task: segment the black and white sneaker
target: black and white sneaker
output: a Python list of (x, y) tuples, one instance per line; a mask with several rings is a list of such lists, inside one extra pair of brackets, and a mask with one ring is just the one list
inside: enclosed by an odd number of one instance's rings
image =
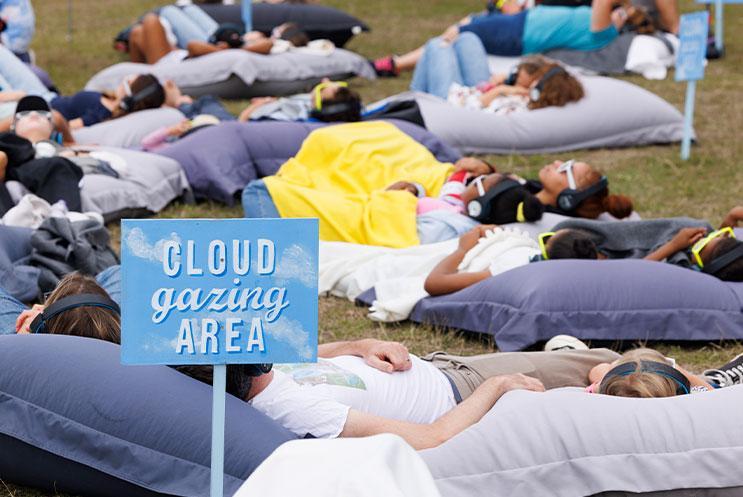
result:
[(705, 379), (719, 387), (727, 387), (729, 386), (743, 384), (743, 355), (742, 353), (726, 364), (717, 368), (704, 371), (703, 375)]

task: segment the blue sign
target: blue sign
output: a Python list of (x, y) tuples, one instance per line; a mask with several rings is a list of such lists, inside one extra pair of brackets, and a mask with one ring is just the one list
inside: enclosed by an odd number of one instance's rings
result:
[(680, 41), (676, 62), (675, 81), (693, 81), (703, 79), (704, 75), (704, 65), (706, 54), (707, 43), (709, 24), (709, 13), (705, 11), (682, 15), (680, 19), (679, 37)]
[(160, 219), (156, 220), (123, 220), (121, 242), (123, 282), (122, 305), (122, 363), (127, 364), (207, 364), (315, 362), (317, 357), (318, 261), (318, 221), (314, 219)]

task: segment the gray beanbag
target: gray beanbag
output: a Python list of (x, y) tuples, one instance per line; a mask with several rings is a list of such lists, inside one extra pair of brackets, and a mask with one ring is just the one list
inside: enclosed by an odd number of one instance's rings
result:
[(186, 118), (179, 110), (168, 107), (163, 107), (158, 109), (153, 109), (136, 112), (123, 117), (102, 122), (92, 126), (82, 128), (74, 131), (73, 136), (76, 143), (84, 145), (101, 145), (113, 147), (140, 149), (143, 138), (153, 131), (165, 126), (172, 126)]
[(676, 108), (655, 94), (628, 82), (604, 77), (580, 77), (587, 95), (579, 102), (562, 107), (553, 107), (504, 115), (500, 115), (455, 107), (432, 95), (417, 93), (406, 93), (393, 98), (402, 99), (415, 98), (419, 104), (427, 129), (464, 153), (521, 153), (528, 154), (564, 151), (589, 148), (637, 146), (680, 141), (683, 133), (683, 116)]
[[(599, 261), (579, 260), (559, 260), (534, 263), (511, 270), (449, 295), (425, 298), (416, 305), (410, 319), (417, 322), (493, 335), (498, 348), (503, 351), (521, 350), (564, 333), (586, 340), (609, 341), (692, 341), (713, 342), (743, 339), (743, 283), (728, 283), (702, 273), (669, 264), (632, 259)], [(370, 305), (374, 298), (372, 290), (358, 297), (363, 302)]]
[(119, 169), (120, 178), (98, 174), (88, 174), (84, 176), (81, 189), (82, 205), (83, 211), (92, 211), (101, 213), (108, 222), (125, 216), (158, 212), (175, 199), (191, 190), (182, 168), (176, 161), (159, 155), (131, 150), (106, 147), (98, 147), (93, 150), (101, 150), (112, 153), (126, 161), (123, 169)]
[[(575, 388), (553, 390), (546, 393), (518, 391), (506, 393), (480, 422), (437, 448), (420, 452), (444, 497), (534, 496), (571, 497), (588, 496), (610, 491), (643, 493), (666, 491), (662, 495), (727, 496), (742, 495), (743, 473), (731, 469), (738, 467), (743, 456), (743, 434), (737, 414), (743, 409), (743, 385), (716, 391), (661, 399), (633, 399), (590, 394)], [(716, 489), (708, 492), (669, 492), (677, 489)]]
[[(215, 95), (233, 98), (244, 98), (257, 95), (251, 92), (251, 86), (256, 82), (267, 83), (271, 82), (282, 83), (299, 81), (304, 88), (310, 81), (315, 81), (323, 77), (335, 75), (356, 75), (370, 79), (376, 78), (374, 72), (367, 60), (357, 54), (338, 48), (329, 56), (310, 55), (302, 53), (291, 52), (268, 56), (250, 53), (239, 49), (227, 50), (180, 62), (156, 64), (119, 63), (100, 71), (86, 84), (86, 89), (95, 91), (112, 90), (127, 76), (132, 74), (151, 73), (162, 79), (171, 79), (188, 94), (198, 96), (206, 92), (205, 87)], [(284, 94), (270, 92), (262, 95), (279, 95)], [(241, 90), (245, 93), (235, 94), (235, 89)]]
[(28, 228), (17, 227), (0, 225), (0, 287), (18, 300), (27, 302), (31, 301), (39, 296), (38, 276), (40, 272), (39, 268), (29, 265), (31, 250), (30, 240), (33, 231)]
[[(196, 497), (210, 495), (211, 388), (166, 366), (122, 366), (118, 346), (104, 341), (61, 335), (0, 335), (0, 363), (3, 369), (0, 375), (0, 480), (76, 495), (117, 496), (146, 496), (165, 495)], [(232, 495), (259, 464), (282, 443), (294, 438), (292, 434), (241, 400), (228, 395), (226, 405), (224, 495)]]

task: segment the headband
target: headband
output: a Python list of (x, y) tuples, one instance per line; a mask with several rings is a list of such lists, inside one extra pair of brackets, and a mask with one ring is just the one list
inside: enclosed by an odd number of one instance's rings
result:
[(676, 385), (676, 395), (686, 394), (690, 393), (691, 387), (688, 378), (676, 369), (666, 364), (660, 362), (641, 360), (638, 367), (638, 363), (633, 361), (617, 365), (608, 372), (606, 374), (601, 382), (599, 389), (599, 393), (603, 393), (607, 385), (608, 380), (617, 376), (621, 377), (628, 376), (635, 373), (652, 373), (672, 380)]

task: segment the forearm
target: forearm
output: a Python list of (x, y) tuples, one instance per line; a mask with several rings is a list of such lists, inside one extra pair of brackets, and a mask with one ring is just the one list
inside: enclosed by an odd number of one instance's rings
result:
[(8, 158), (6, 153), (1, 151), (0, 152), (0, 182), (3, 182), (5, 179), (8, 162)]
[(689, 372), (677, 365), (676, 369), (680, 372), (689, 380), (691, 387), (702, 387), (708, 390), (712, 390), (713, 388), (711, 385), (700, 377), (694, 374)]
[(593, 32), (600, 32), (612, 25), (612, 20), (611, 15), (613, 8), (613, 0), (593, 0), (592, 5), (592, 10), (590, 30)]
[(273, 46), (273, 41), (270, 39), (257, 40), (259, 41), (252, 42), (244, 46), (243, 45), (243, 49), (250, 52), (262, 54), (266, 55), (270, 53)]
[(674, 254), (679, 251), (678, 248), (670, 243), (666, 243), (655, 251), (649, 254), (644, 258), (645, 260), (656, 261), (660, 262), (663, 261)]
[(187, 49), (190, 57), (196, 57), (223, 50), (220, 47), (207, 43), (199, 41), (190, 41), (187, 46)]
[(346, 355), (361, 357), (363, 357), (363, 352), (371, 339), (363, 339), (359, 340), (334, 342), (319, 345), (318, 350), (318, 356), (322, 358), (331, 358)]

